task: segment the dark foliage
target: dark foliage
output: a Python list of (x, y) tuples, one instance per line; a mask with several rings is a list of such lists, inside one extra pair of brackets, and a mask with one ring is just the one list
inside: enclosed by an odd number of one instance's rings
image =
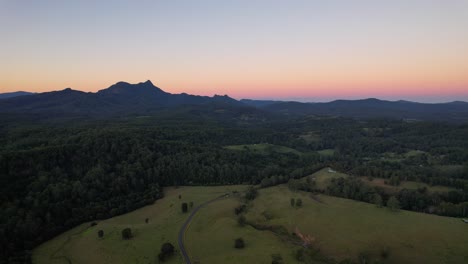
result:
[(238, 249), (241, 249), (245, 247), (245, 243), (243, 239), (244, 238), (238, 238), (236, 239), (235, 240), (234, 247)]
[(159, 255), (158, 253), (158, 258), (160, 261), (164, 261), (166, 260), (174, 254), (175, 250), (174, 246), (171, 243), (167, 242), (162, 245)]
[(246, 199), (249, 200), (254, 200), (257, 196), (258, 192), (256, 188), (252, 186), (250, 186), (247, 190), (245, 196)]
[(184, 203), (181, 204), (181, 209), (183, 213), (186, 213), (188, 210), (188, 204), (184, 202)]
[(131, 239), (133, 237), (132, 230), (130, 228), (126, 228), (122, 230), (122, 239), (127, 240)]
[[(0, 263), (22, 263), (28, 261), (31, 250), (41, 243), (67, 230), (85, 222), (108, 218), (128, 212), (152, 203), (163, 196), (162, 187), (185, 185), (258, 184), (264, 187), (291, 181), (292, 189), (315, 191), (313, 181), (296, 180), (326, 166), (352, 175), (385, 178), (389, 183), (409, 180), (452, 187), (453, 191), (446, 193), (430, 192), (423, 188), (416, 190), (402, 190), (395, 194), (402, 209), (452, 216), (468, 217), (468, 125), (382, 120), (357, 121), (352, 119), (315, 117), (255, 119), (252, 115), (237, 110), (219, 120), (219, 106), (196, 108), (188, 107), (179, 111), (161, 112), (157, 115), (139, 116), (125, 115), (120, 118), (98, 120), (91, 118), (12, 114), (0, 115), (0, 232)], [(332, 195), (373, 203), (378, 193), (384, 205), (390, 197), (384, 190), (367, 186), (356, 177), (333, 181), (326, 193)], [(226, 145), (266, 143), (293, 148), (301, 154), (273, 152), (260, 154), (248, 149), (229, 150)], [(382, 158), (389, 153), (400, 155), (415, 150), (419, 152), (400, 160)], [(306, 141), (301, 137), (312, 132), (319, 135), (319, 140)], [(328, 156), (319, 155), (316, 150), (333, 149), (335, 154)], [(256, 189), (251, 187), (246, 198), (255, 199)], [(236, 214), (242, 214), (244, 209), (235, 209)]]

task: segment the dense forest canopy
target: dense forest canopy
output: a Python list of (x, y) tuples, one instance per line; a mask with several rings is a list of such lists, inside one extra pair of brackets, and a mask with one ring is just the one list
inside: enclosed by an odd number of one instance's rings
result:
[(408, 122), (396, 120), (363, 120), (310, 116), (244, 120), (223, 119), (208, 117), (202, 112), (192, 116), (183, 111), (178, 115), (130, 116), (112, 119), (52, 118), (36, 118), (28, 115), (16, 116), (1, 116), (0, 122), (0, 203), (2, 212), (0, 216), (1, 254), (3, 262), (25, 262), (29, 260), (28, 252), (40, 243), (83, 222), (112, 217), (152, 203), (164, 195), (163, 186), (183, 185), (261, 184), (272, 185), (304, 177), (327, 165), (355, 177), (335, 181), (325, 192), (329, 194), (369, 202), (379, 193), (385, 201), (390, 196), (383, 191), (364, 184), (358, 176), (385, 178), (393, 184), (408, 180), (451, 187), (450, 193), (430, 193), (423, 190), (401, 190), (397, 195), (404, 209), (451, 216), (468, 216), (468, 125), (427, 122)]

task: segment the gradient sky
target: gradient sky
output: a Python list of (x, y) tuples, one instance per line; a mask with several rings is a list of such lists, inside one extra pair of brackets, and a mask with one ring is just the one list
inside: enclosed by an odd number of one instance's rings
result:
[(150, 80), (165, 91), (176, 93), (184, 92), (204, 95), (227, 94), (236, 98), (291, 99), (306, 101), (321, 101), (342, 98), (362, 98), (405, 99), (430, 102), (458, 100), (468, 101), (468, 0), (400, 0), (385, 1), (373, 0), (273, 1), (170, 0), (164, 1), (102, 1), (0, 0), (0, 92), (23, 90), (38, 92), (62, 89), (66, 87), (86, 91), (97, 91), (121, 80), (133, 83)]

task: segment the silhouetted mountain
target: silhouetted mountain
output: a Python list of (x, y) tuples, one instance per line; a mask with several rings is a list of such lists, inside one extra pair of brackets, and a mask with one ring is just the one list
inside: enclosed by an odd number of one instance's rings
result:
[(149, 80), (145, 82), (136, 84), (131, 84), (124, 82), (119, 82), (105, 89), (101, 90), (96, 93), (89, 93), (73, 90), (69, 88), (59, 91), (49, 92), (6, 99), (0, 102), (0, 112), (7, 113), (30, 113), (52, 115), (65, 115), (69, 114), (84, 115), (111, 115), (144, 114), (159, 111), (166, 108), (170, 108), (183, 105), (202, 105), (210, 103), (218, 103), (229, 104), (239, 107), (248, 107), (245, 105), (227, 96), (220, 96), (216, 95), (212, 97), (204, 96), (198, 96), (186, 94), (170, 94), (153, 85)]
[(14, 97), (30, 95), (35, 94), (33, 93), (22, 91), (16, 91), (18, 92), (2, 93), (0, 95), (0, 99), (12, 98)]
[(242, 102), (242, 103), (256, 107), (264, 107), (268, 105), (279, 103), (282, 103), (286, 101), (265, 100), (261, 100), (245, 99), (241, 99), (240, 102)]
[(312, 103), (284, 102), (266, 105), (263, 109), (267, 111), (289, 115), (315, 115), (338, 116), (361, 118), (385, 118), (408, 119), (433, 120), (446, 121), (464, 122), (468, 121), (468, 103), (462, 102), (440, 103), (433, 104), (427, 103), (420, 103), (405, 101), (386, 101), (373, 98), (358, 100), (340, 100), (324, 103)]
[(226, 95), (222, 96), (216, 95), (212, 97), (191, 95), (185, 93), (179, 94), (168, 93), (153, 85), (149, 80), (143, 83), (133, 84), (119, 82), (96, 93), (89, 93), (73, 90), (69, 88), (65, 90), (14, 97), (0, 100), (0, 113), (35, 114), (56, 117), (78, 116), (97, 117), (159, 114), (157, 115), (170, 117), (174, 115), (198, 118), (208, 118), (223, 120), (251, 121), (253, 122), (279, 116), (295, 116), (306, 115), (329, 116), (340, 116), (358, 118), (389, 118), (418, 120), (437, 120), (453, 122), (468, 122), (468, 103), (459, 101), (447, 103), (433, 104), (404, 101), (386, 101), (373, 98), (358, 100), (340, 100), (324, 103), (307, 103), (244, 99), (240, 101), (233, 99)]

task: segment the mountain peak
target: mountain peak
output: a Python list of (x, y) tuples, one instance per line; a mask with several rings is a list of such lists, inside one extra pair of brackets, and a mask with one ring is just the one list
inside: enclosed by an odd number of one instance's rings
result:
[(135, 84), (129, 84), (131, 83), (121, 81), (116, 83), (105, 89), (98, 91), (99, 94), (124, 94), (133, 96), (139, 93), (144, 93), (147, 95), (153, 94), (157, 94), (166, 93), (159, 88), (153, 85), (153, 83), (149, 80), (145, 81), (147, 82), (142, 82)]

